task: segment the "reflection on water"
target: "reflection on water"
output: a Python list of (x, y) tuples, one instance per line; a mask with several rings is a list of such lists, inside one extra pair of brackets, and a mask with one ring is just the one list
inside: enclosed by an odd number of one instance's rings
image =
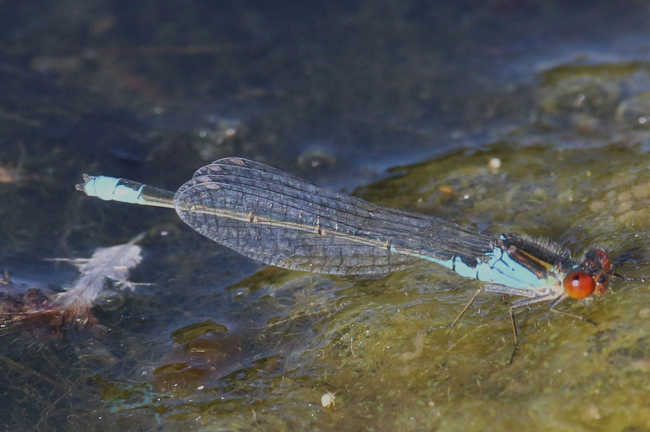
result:
[[(11, 430), (528, 430), (644, 430), (650, 428), (647, 381), (650, 370), (650, 298), (647, 282), (612, 279), (610, 292), (590, 301), (565, 301), (561, 308), (599, 323), (597, 327), (551, 314), (543, 305), (518, 312), (521, 346), (513, 365), (507, 365), (513, 344), (508, 312), (498, 295), (483, 294), (455, 329), (425, 334), (427, 328), (451, 322), (478, 285), (425, 262), (405, 271), (368, 278), (339, 278), (262, 267), (190, 232), (168, 211), (89, 201), (72, 190), (88, 168), (173, 189), (209, 158), (256, 155), (294, 173), (318, 166), (325, 181), (350, 185), (349, 176), (370, 184), (355, 193), (375, 203), (436, 215), (492, 233), (513, 232), (551, 238), (578, 256), (593, 245), (611, 253), (615, 272), (633, 278), (648, 277), (650, 206), (649, 118), (650, 69), (640, 48), (646, 39), (630, 37), (624, 57), (589, 54), (560, 42), (556, 51), (535, 52), (540, 41), (466, 40), (456, 32), (476, 33), (502, 19), (511, 22), (540, 6), (535, 2), (486, 2), (484, 12), (464, 13), (449, 30), (462, 40), (435, 41), (446, 48), (427, 55), (429, 46), (416, 37), (437, 17), (429, 7), (368, 3), (327, 22), (368, 32), (350, 42), (329, 28), (313, 27), (314, 37), (333, 37), (344, 56), (324, 55), (291, 39), (291, 54), (309, 57), (302, 69), (293, 65), (295, 58), (264, 45), (205, 60), (223, 75), (206, 77), (190, 72), (179, 79), (173, 64), (206, 51), (178, 50), (171, 43), (158, 50), (103, 50), (98, 60), (50, 62), (58, 70), (26, 71), (0, 60), (0, 73), (14, 81), (0, 80), (4, 146), (0, 147), (0, 261), (10, 274), (0, 282), (0, 312), (30, 312), (51, 304), (74, 274), (61, 276), (59, 268), (36, 269), (28, 265), (53, 256), (90, 257), (97, 247), (117, 245), (146, 229), (140, 265), (130, 267), (129, 281), (148, 283), (114, 297), (104, 293), (92, 310), (98, 330), (43, 338), (36, 327), (7, 325), (2, 330), (0, 422)], [(394, 169), (395, 177), (371, 184), (376, 163), (395, 167), (411, 144), (419, 142), (434, 159)], [(588, 20), (607, 17), (635, 2), (614, 2), (589, 11)], [(270, 28), (254, 24), (264, 19), (242, 12), (255, 40), (268, 40)], [(57, 80), (79, 86), (83, 101), (58, 95)], [(549, 65), (533, 74), (512, 51), (517, 42), (526, 48), (531, 65)], [(38, 60), (67, 58), (68, 53), (24, 55), (27, 69)], [(98, 44), (112, 45), (100, 37), (120, 21), (96, 20)], [(496, 78), (481, 67), (499, 57), (503, 73)], [(211, 100), (198, 107), (183, 98), (185, 81), (191, 94)], [(237, 56), (246, 56), (255, 66), (239, 74)], [(61, 98), (84, 108), (53, 106), (49, 101)], [(388, 22), (395, 38), (374, 36)], [(323, 397), (332, 394), (337, 402), (324, 408)], [(223, 107), (244, 106), (239, 117)], [(265, 67), (281, 78), (270, 83)], [(147, 78), (138, 68), (162, 73)], [(225, 80), (231, 93), (221, 102)], [(121, 109), (102, 108), (108, 99)], [(47, 50), (67, 51), (54, 43)], [(288, 148), (293, 141), (306, 149)]]

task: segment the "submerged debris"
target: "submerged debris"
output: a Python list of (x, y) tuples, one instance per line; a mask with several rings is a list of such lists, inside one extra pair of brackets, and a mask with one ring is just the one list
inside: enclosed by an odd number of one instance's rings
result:
[(133, 284), (128, 281), (129, 271), (141, 262), (141, 247), (134, 244), (143, 237), (140, 235), (128, 243), (106, 248), (97, 249), (89, 259), (56, 259), (52, 261), (63, 261), (73, 263), (79, 270), (80, 274), (65, 292), (52, 295), (36, 289), (30, 289), (23, 293), (14, 295), (5, 293), (0, 300), (0, 314), (5, 316), (5, 323), (20, 322), (28, 320), (35, 323), (49, 324), (59, 329), (68, 324), (84, 326), (93, 322), (91, 309), (95, 301), (109, 281), (116, 287), (133, 289)]
[(321, 404), (324, 408), (328, 408), (332, 407), (333, 408), (336, 404), (336, 400), (335, 393), (331, 393), (329, 390), (325, 389), (326, 393), (321, 396)]

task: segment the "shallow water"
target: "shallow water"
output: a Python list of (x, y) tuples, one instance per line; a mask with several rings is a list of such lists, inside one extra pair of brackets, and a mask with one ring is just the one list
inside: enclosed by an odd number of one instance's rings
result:
[[(109, 332), (91, 337), (83, 333), (53, 358), (48, 343), (41, 351), (22, 349), (20, 358), (47, 358), (49, 363), (23, 366), (33, 369), (27, 380), (32, 387), (40, 382), (50, 367), (60, 366), (64, 354), (77, 373), (56, 384), (72, 393), (67, 380), (90, 379), (79, 391), (102, 396), (91, 404), (126, 428), (143, 422), (164, 425), (165, 429), (308, 430), (447, 430), (525, 428), (529, 430), (618, 430), (647, 427), (650, 421), (647, 405), (650, 346), (646, 336), (650, 327), (650, 298), (646, 282), (623, 281), (613, 276), (610, 293), (587, 301), (567, 301), (559, 307), (597, 322), (598, 327), (549, 312), (543, 305), (516, 311), (522, 345), (512, 365), (507, 364), (514, 345), (507, 310), (497, 294), (483, 294), (456, 328), (425, 333), (429, 327), (451, 322), (479, 285), (424, 262), (412, 269), (370, 279), (334, 278), (249, 265), (249, 278), (232, 283), (221, 279), (223, 272), (238, 274), (237, 257), (182, 228), (182, 240), (151, 235), (142, 247), (169, 253), (152, 255), (137, 276), (156, 285), (127, 296), (125, 305), (116, 311), (96, 311)], [(550, 146), (519, 148), (511, 144), (496, 144), (491, 148), (469, 154), (460, 152), (416, 166), (400, 168), (403, 175), (366, 188), (358, 193), (376, 202), (448, 217), (496, 234), (505, 230), (549, 237), (578, 255), (594, 244), (611, 252), (616, 272), (632, 277), (647, 276), (650, 185), (650, 166), (643, 151), (614, 144), (605, 148), (561, 150)], [(336, 404), (326, 410), (319, 404), (322, 394), (333, 392)], [(199, 251), (185, 250), (186, 257), (171, 251), (198, 244)], [(486, 163), (497, 156), (503, 163), (497, 171)]]
[[(241, 39), (228, 27), (199, 24), (186, 49), (176, 45), (187, 33), (167, 24), (200, 21), (193, 11), (132, 14), (135, 25), (129, 28), (125, 10), (105, 8), (109, 23), (89, 9), (12, 31), (14, 46), (0, 56), (1, 137), (0, 156), (0, 270), (8, 270), (13, 283), (0, 283), (0, 289), (36, 289), (50, 295), (67, 287), (76, 275), (69, 265), (44, 259), (90, 257), (96, 248), (123, 243), (144, 231), (142, 263), (131, 271), (130, 280), (139, 283), (134, 291), (105, 290), (108, 294), (93, 311), (98, 325), (61, 334), (55, 328), (9, 325), (2, 328), (0, 423), (9, 430), (379, 430), (650, 430), (650, 303), (648, 282), (611, 277), (610, 292), (586, 301), (566, 301), (558, 308), (594, 320), (598, 326), (552, 313), (544, 304), (516, 311), (521, 346), (512, 365), (508, 364), (514, 345), (506, 300), (497, 294), (482, 294), (455, 328), (427, 333), (428, 328), (451, 322), (480, 285), (425, 262), (408, 270), (369, 278), (323, 276), (264, 267), (201, 237), (183, 225), (172, 211), (96, 201), (72, 190), (82, 173), (124, 176), (173, 190), (203, 164), (222, 156), (243, 156), (266, 162), (336, 189), (362, 184), (353, 194), (379, 204), (440, 216), (495, 235), (506, 231), (549, 238), (579, 256), (594, 245), (609, 251), (615, 272), (633, 279), (649, 276), (650, 172), (650, 70), (645, 29), (634, 25), (644, 16), (633, 2), (604, 2), (597, 7), (560, 6), (551, 2), (487, 2), (482, 8), (466, 10), (460, 4), (439, 10), (420, 4), (360, 3), (354, 8), (320, 5), (299, 21), (290, 5), (276, 14), (251, 6), (234, 6), (220, 21), (244, 22)], [(79, 53), (77, 36), (66, 32), (71, 18), (98, 47), (95, 57)], [(336, 403), (325, 409), (320, 398), (331, 391)], [(202, 39), (213, 28), (216, 42), (206, 48)], [(276, 23), (294, 22), (286, 32)], [(140, 39), (144, 27), (154, 40)], [(242, 45), (226, 47), (231, 37)]]

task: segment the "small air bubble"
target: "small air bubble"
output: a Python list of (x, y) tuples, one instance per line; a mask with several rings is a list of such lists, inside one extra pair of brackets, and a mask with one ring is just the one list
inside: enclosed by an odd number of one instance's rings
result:
[(491, 158), (488, 164), (488, 168), (496, 170), (499, 169), (501, 165), (501, 160), (498, 158)]

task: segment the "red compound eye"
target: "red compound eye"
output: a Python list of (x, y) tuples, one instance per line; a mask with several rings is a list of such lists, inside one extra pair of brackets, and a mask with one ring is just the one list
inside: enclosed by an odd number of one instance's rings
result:
[(605, 273), (609, 273), (609, 272), (611, 268), (611, 263), (609, 258), (604, 250), (600, 249), (596, 249), (594, 250), (598, 255), (599, 257)]
[(588, 297), (595, 290), (595, 282), (592, 276), (586, 273), (579, 271), (575, 271), (568, 274), (564, 279), (563, 284), (565, 292), (571, 297), (577, 299)]

